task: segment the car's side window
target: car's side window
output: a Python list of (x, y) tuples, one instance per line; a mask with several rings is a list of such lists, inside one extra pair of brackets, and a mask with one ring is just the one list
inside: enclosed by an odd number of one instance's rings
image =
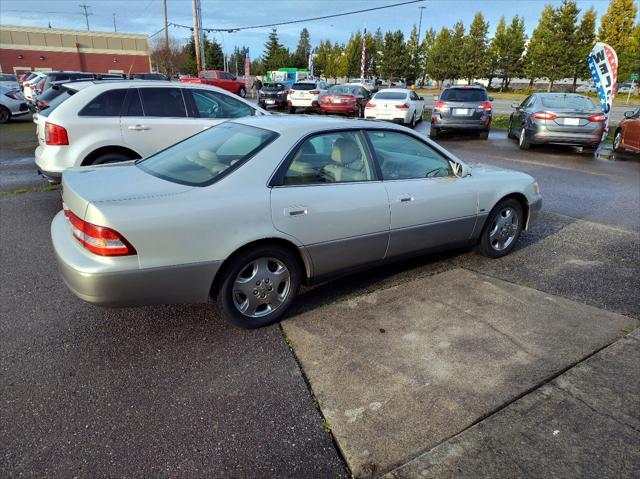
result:
[(227, 95), (212, 91), (204, 90), (185, 90), (185, 95), (191, 94), (196, 110), (196, 115), (201, 118), (239, 118), (253, 115), (255, 111), (253, 108), (241, 101)]
[(181, 90), (180, 88), (153, 88), (140, 88), (140, 94), (144, 111), (146, 117), (164, 117), (168, 118), (181, 117), (187, 117), (186, 110)]
[(85, 117), (119, 117), (127, 90), (125, 89), (114, 89), (102, 93), (92, 100), (84, 107), (79, 111), (78, 116)]
[(451, 162), (444, 156), (428, 145), (409, 135), (395, 131), (366, 131), (382, 171), (383, 180), (393, 180), (423, 178), (444, 177), (455, 176)]
[(141, 102), (138, 88), (130, 88), (127, 93), (126, 110), (123, 114), (123, 116), (132, 117), (143, 117), (144, 113)]
[(533, 97), (532, 94), (524, 99), (520, 105), (520, 109), (525, 109), (527, 106), (529, 102)]
[(349, 182), (368, 181), (376, 179), (372, 161), (368, 153), (365, 141), (361, 133), (353, 131), (343, 131), (316, 135), (306, 140), (298, 147), (284, 176), (283, 184), (288, 185), (339, 183)]

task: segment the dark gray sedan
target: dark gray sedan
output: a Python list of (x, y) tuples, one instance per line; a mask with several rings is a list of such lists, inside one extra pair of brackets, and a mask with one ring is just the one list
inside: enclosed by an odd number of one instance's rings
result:
[(589, 98), (583, 95), (568, 93), (536, 93), (529, 96), (520, 104), (515, 103), (511, 105), (515, 110), (510, 117), (508, 132), (508, 137), (518, 139), (520, 148), (526, 151), (531, 145), (542, 144), (561, 144), (593, 148), (597, 148), (602, 138), (606, 118), (597, 105)]

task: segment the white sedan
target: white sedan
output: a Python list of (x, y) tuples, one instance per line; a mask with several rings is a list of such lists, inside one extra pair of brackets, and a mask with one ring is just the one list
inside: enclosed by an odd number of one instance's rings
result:
[(51, 234), (62, 277), (70, 289), (82, 299), (99, 305), (126, 306), (156, 303), (205, 302), (215, 297), (225, 316), (242, 327), (260, 327), (278, 320), (292, 303), (300, 285), (324, 280), (333, 275), (445, 248), (476, 246), (483, 255), (495, 258), (508, 254), (539, 212), (542, 201), (537, 183), (528, 174), (482, 166), (469, 166), (430, 140), (408, 129), (393, 124), (319, 117), (301, 118), (286, 115), (238, 118), (211, 128), (143, 160), (66, 170), (63, 176), (63, 210), (53, 219)]
[(422, 118), (424, 110), (424, 100), (420, 97), (413, 90), (392, 88), (380, 91), (375, 94), (366, 106), (365, 111), (365, 118), (370, 119), (386, 120), (414, 127)]

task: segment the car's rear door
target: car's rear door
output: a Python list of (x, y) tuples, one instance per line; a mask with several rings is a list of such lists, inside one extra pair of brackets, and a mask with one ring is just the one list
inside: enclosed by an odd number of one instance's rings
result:
[(202, 128), (188, 118), (181, 87), (139, 87), (137, 88), (130, 88), (127, 96), (126, 107), (121, 118), (121, 128), (123, 139), (133, 150), (146, 157), (178, 142), (202, 130)]
[(437, 247), (446, 244), (462, 243), (472, 237), (478, 213), (478, 197), (477, 188), (471, 176), (461, 178), (455, 174), (454, 168), (458, 166), (433, 147), (413, 136), (399, 131), (383, 130), (367, 130), (367, 135), (381, 170), (390, 205), (391, 224), (388, 257), (398, 256)]
[(295, 149), (282, 166), (272, 182), (271, 201), (272, 218), (275, 228), (296, 239), (308, 250), (313, 262), (314, 276), (319, 276), (384, 259), (388, 243), (389, 223), (389, 208), (386, 190), (378, 177), (363, 135), (359, 131), (343, 131), (318, 134), (307, 139)]

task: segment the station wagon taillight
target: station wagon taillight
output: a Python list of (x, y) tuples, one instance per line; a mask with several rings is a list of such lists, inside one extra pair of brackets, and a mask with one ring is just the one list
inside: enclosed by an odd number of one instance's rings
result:
[(436, 101), (434, 105), (434, 109), (437, 110), (438, 110), (445, 107), (445, 103), (442, 101)]
[(531, 118), (545, 120), (553, 120), (557, 118), (557, 115), (553, 113), (549, 112), (541, 111), (543, 112), (538, 112), (531, 114)]
[(58, 146), (65, 145), (69, 145), (68, 137), (66, 129), (58, 125), (46, 121), (45, 126), (45, 141), (47, 145)]
[(492, 109), (492, 107), (491, 103), (487, 102), (484, 102), (477, 107), (480, 109), (482, 109), (486, 111)]
[(73, 235), (80, 243), (84, 248), (95, 254), (102, 256), (124, 256), (137, 254), (135, 248), (121, 235), (116, 231), (106, 227), (98, 226), (83, 220), (76, 215), (63, 203), (63, 210), (65, 215), (71, 226)]
[(588, 117), (588, 120), (591, 122), (605, 122), (606, 120), (606, 116), (602, 113), (597, 113), (599, 114), (595, 114)]

